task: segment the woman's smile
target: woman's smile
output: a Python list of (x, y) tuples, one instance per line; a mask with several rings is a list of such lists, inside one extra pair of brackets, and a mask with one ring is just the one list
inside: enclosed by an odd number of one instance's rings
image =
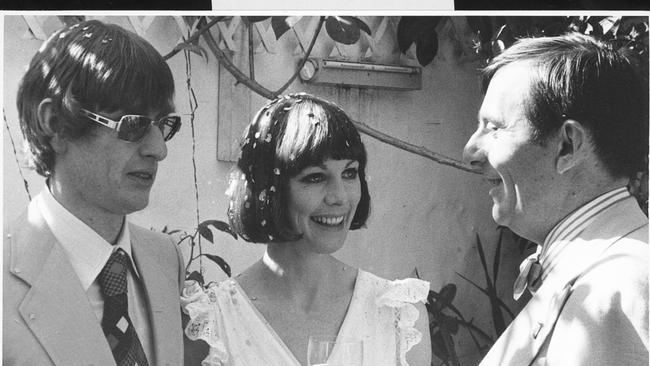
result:
[(312, 215), (311, 220), (316, 223), (327, 227), (335, 227), (342, 226), (341, 224), (344, 222), (345, 216), (313, 216)]

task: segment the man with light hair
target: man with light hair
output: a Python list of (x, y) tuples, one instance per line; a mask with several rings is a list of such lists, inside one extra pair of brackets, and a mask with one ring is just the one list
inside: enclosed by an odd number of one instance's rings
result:
[(606, 44), (581, 34), (570, 34), (565, 36), (522, 39), (492, 60), (483, 71), (484, 98), (478, 117), (478, 127), (465, 146), (464, 155), (467, 162), (480, 169), (492, 187), (489, 192), (493, 201), (492, 214), (495, 221), (538, 245), (536, 252), (523, 263), (514, 290), (516, 299), (527, 289), (533, 297), (488, 352), (481, 365), (648, 365), (648, 220), (626, 188), (630, 176), (645, 168), (648, 151), (648, 79), (639, 75), (628, 59)]

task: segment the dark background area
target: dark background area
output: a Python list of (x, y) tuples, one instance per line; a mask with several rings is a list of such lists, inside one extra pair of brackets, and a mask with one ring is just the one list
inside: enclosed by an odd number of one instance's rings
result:
[(537, 0), (454, 0), (455, 10), (646, 10), (650, 9), (650, 0), (545, 0), (541, 1)]
[(3, 10), (211, 10), (211, 0), (161, 0), (149, 1), (127, 0), (0, 0), (0, 9)]

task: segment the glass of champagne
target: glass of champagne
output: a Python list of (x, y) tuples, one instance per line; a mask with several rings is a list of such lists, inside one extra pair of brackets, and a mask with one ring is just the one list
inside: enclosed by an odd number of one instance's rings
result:
[(330, 336), (310, 336), (308, 346), (308, 366), (363, 366), (363, 342), (358, 339), (340, 339)]

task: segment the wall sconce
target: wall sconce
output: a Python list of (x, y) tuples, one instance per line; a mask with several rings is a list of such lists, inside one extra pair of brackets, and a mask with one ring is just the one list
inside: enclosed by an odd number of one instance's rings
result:
[(320, 85), (339, 85), (353, 87), (400, 90), (420, 90), (422, 87), (422, 73), (420, 67), (389, 65), (335, 60), (314, 58), (309, 58), (300, 71), (299, 76), (305, 82)]

